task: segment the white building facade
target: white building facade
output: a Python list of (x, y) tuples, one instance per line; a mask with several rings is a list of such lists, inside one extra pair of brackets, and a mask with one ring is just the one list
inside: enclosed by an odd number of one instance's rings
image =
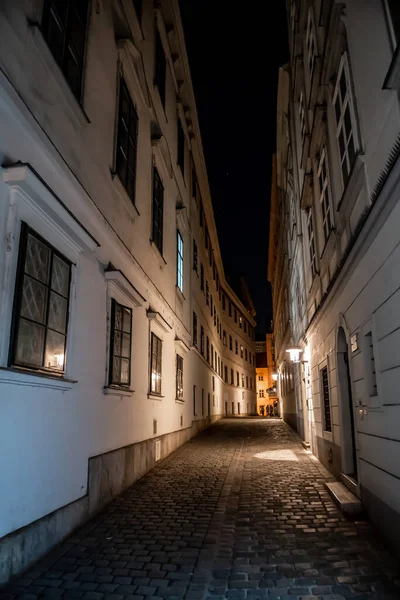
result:
[[(278, 185), (287, 202), (288, 225), (284, 234), (288, 261), (291, 337), (286, 347), (276, 348), (280, 358), (288, 347), (300, 348), (300, 361), (293, 365), (298, 429), (305, 442), (319, 459), (359, 497), (370, 516), (398, 549), (400, 536), (400, 403), (396, 394), (400, 383), (399, 330), (400, 266), (400, 109), (399, 104), (400, 74), (400, 15), (398, 3), (383, 0), (327, 2), (303, 1), (287, 2), (291, 63), (281, 69), (278, 105)], [(287, 125), (283, 136), (282, 123)]]
[(2, 243), (0, 253), (0, 436), (2, 449), (0, 461), (0, 583), (24, 568), (186, 440), (223, 415), (256, 412), (254, 318), (227, 283), (220, 254), (182, 28), (177, 1), (125, 0), (84, 1), (6, 1), (0, 13), (0, 218)]

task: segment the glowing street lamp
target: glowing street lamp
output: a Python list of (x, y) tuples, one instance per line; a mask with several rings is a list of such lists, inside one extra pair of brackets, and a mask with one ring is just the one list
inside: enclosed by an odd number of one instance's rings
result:
[(296, 347), (292, 346), (294, 347), (290, 347), (285, 351), (288, 352), (290, 356), (290, 360), (294, 363), (299, 363), (300, 361), (300, 355), (303, 351), (303, 349), (299, 347)]
[(278, 379), (278, 373), (274, 372), (272, 375), (272, 377), (273, 381), (277, 381)]

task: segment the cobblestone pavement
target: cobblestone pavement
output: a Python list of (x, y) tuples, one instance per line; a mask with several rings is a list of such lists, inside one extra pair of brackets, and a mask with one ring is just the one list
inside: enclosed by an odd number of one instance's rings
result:
[(329, 476), (320, 464), (303, 450), (296, 435), (282, 421), (242, 418), (221, 420), (174, 453), (114, 501), (98, 516), (19, 578), (15, 579), (0, 595), (1, 600), (48, 598), (95, 600), (202, 600), (246, 599), (323, 600), (393, 598), (400, 597), (400, 570), (366, 522), (347, 521), (331, 501), (323, 485)]

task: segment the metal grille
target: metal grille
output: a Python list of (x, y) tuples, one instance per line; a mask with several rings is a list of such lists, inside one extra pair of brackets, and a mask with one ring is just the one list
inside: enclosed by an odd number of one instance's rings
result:
[(324, 417), (324, 430), (329, 432), (332, 431), (331, 419), (330, 400), (329, 389), (328, 370), (326, 366), (321, 370), (322, 386), (323, 405)]

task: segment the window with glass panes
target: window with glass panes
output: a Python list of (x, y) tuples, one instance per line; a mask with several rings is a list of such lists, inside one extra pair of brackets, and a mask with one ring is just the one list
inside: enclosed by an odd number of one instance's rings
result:
[(113, 299), (111, 306), (110, 352), (109, 385), (130, 385), (131, 361), (131, 344), (132, 322), (132, 311), (130, 308), (123, 306)]
[(152, 211), (152, 240), (162, 255), (163, 252), (163, 217), (164, 195), (164, 190), (162, 182), (157, 169), (153, 166), (153, 188)]
[(234, 383), (234, 371), (231, 367), (230, 376), (230, 382), (232, 386)]
[(183, 285), (184, 263), (184, 246), (182, 237), (178, 229), (177, 232), (177, 286), (183, 294)]
[(51, 371), (60, 374), (64, 373), (66, 350), (71, 271), (71, 263), (51, 245), (35, 232), (23, 223), (21, 229), (17, 275), (16, 278), (9, 362), (10, 366), (26, 367), (31, 369)]
[(82, 85), (85, 49), (88, 23), (88, 0), (45, 0), (43, 6), (43, 14), (41, 26), (41, 30), (53, 56), (63, 73), (75, 97), (80, 101), (82, 93)]
[(193, 238), (193, 269), (197, 274), (198, 270), (198, 253), (197, 244), (195, 240)]
[(200, 288), (203, 292), (204, 290), (204, 267), (202, 263), (201, 262), (200, 269)]
[(200, 339), (200, 351), (203, 356), (204, 356), (204, 330), (203, 326), (201, 326)]
[(306, 212), (307, 216), (307, 221), (308, 241), (310, 262), (312, 277), (314, 277), (317, 271), (316, 260), (315, 238), (314, 229), (314, 225), (312, 212), (312, 208), (308, 207)]
[(328, 370), (325, 366), (321, 371), (322, 396), (323, 398), (324, 430), (330, 432), (328, 431), (332, 431), (331, 419), (330, 400), (329, 383), (328, 374)]
[(176, 399), (181, 400), (183, 400), (183, 359), (180, 355), (176, 355)]
[(355, 160), (357, 146), (354, 107), (352, 95), (351, 91), (350, 76), (347, 54), (344, 52), (340, 64), (333, 99), (337, 125), (336, 134), (338, 144), (339, 154), (344, 185), (346, 185), (348, 178)]
[(162, 340), (157, 336), (153, 333), (151, 333), (151, 359), (150, 382), (150, 392), (161, 395), (162, 369)]
[(120, 86), (117, 145), (116, 156), (116, 170), (119, 178), (132, 202), (135, 203), (136, 178), (137, 147), (138, 125), (138, 117), (134, 106), (128, 91), (125, 81), (121, 78)]
[(165, 108), (166, 82), (166, 59), (164, 50), (161, 38), (160, 33), (156, 26), (155, 33), (156, 38), (155, 41), (155, 69), (154, 82), (158, 90), (162, 104)]
[(318, 168), (318, 175), (320, 199), (323, 229), (325, 241), (328, 239), (330, 232), (333, 227), (330, 184), (326, 149), (324, 148), (322, 152)]
[(193, 311), (193, 345), (196, 346), (197, 346), (197, 323), (198, 321), (196, 312)]
[(312, 7), (310, 7), (308, 12), (306, 34), (306, 39), (307, 55), (309, 71), (310, 79), (311, 81), (312, 77), (314, 68), (316, 52), (316, 42), (314, 20)]
[(232, 352), (233, 348), (233, 339), (231, 335), (229, 337), (229, 348)]

